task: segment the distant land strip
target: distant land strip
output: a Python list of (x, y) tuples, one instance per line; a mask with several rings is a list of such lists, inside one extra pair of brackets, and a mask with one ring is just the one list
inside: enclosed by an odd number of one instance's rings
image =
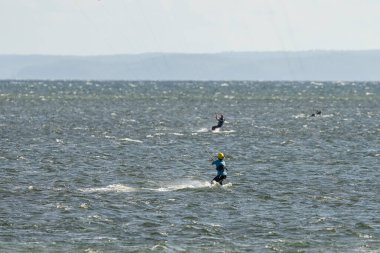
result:
[(237, 80), (274, 81), (278, 80), (295, 81), (380, 81), (380, 50), (350, 51), (318, 51), (266, 52), (230, 52), (206, 54), (158, 53), (152, 53), (121, 55), (79, 56), (35, 55), (0, 55), (0, 79), (5, 80), (11, 79), (20, 80), (135, 80), (200, 80), (204, 81), (217, 80)]

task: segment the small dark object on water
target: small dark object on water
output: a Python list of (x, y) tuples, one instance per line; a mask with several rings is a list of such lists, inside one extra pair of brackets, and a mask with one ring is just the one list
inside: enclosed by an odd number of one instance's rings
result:
[(311, 117), (315, 117), (317, 115), (321, 115), (321, 111), (319, 110), (317, 110), (316, 113), (311, 114), (310, 118)]

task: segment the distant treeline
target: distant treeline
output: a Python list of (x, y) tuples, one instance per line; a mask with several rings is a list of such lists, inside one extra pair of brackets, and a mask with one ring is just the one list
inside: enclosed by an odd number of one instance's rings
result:
[(32, 55), (0, 55), (0, 79), (60, 79), (101, 80), (264, 80), (307, 80), (330, 81), (380, 81), (380, 50), (369, 50), (367, 51), (313, 51), (291, 52), (234, 52), (210, 54), (151, 53), (131, 55), (87, 56), (54, 56)]

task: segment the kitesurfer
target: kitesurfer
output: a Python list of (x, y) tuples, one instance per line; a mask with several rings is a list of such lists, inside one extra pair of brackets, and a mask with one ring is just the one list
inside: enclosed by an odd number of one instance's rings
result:
[(223, 180), (227, 178), (227, 171), (226, 173), (227, 168), (225, 167), (224, 154), (221, 152), (219, 152), (217, 156), (218, 159), (212, 162), (213, 163), (211, 164), (216, 166), (217, 174), (217, 176), (213, 179), (211, 183), (214, 181), (218, 182), (221, 186), (223, 184)]
[(224, 118), (223, 115), (220, 115), (219, 119), (217, 114), (216, 113), (215, 117), (218, 122), (219, 123), (215, 126), (212, 126), (212, 128), (213, 132), (216, 128), (220, 128), (222, 127), (224, 122)]
[(317, 110), (316, 113), (311, 114), (310, 118), (311, 117), (315, 117), (317, 115), (321, 115), (321, 111), (319, 110)]

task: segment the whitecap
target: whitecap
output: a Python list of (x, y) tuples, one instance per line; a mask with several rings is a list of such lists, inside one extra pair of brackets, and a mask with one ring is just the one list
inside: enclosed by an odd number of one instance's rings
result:
[(172, 133), (172, 135), (181, 136), (185, 135), (184, 134), (180, 133)]
[(61, 209), (65, 211), (69, 211), (73, 208), (69, 206), (61, 203), (57, 203), (56, 206), (57, 209)]
[(208, 132), (208, 129), (206, 128), (202, 128), (196, 131), (198, 133)]
[(292, 117), (297, 119), (300, 118), (305, 118), (306, 116), (306, 115), (302, 113), (303, 114), (293, 115)]
[(79, 191), (88, 193), (101, 192), (131, 192), (135, 191), (135, 188), (130, 187), (122, 184), (113, 184), (105, 187), (99, 187), (87, 188), (83, 188), (79, 189)]
[(143, 143), (143, 141), (134, 139), (127, 138), (123, 138), (119, 140), (122, 140), (120, 141), (134, 142), (139, 143)]
[(82, 203), (80, 206), (80, 208), (87, 209), (89, 208), (89, 204), (87, 203)]

